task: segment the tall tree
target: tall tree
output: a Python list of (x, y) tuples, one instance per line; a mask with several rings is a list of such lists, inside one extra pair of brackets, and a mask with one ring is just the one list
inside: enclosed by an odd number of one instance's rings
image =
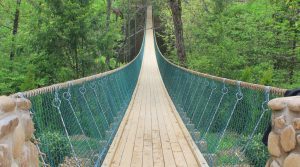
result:
[[(111, 0), (106, 0), (107, 5), (106, 12), (106, 33), (107, 33), (109, 32), (110, 24), (111, 8), (112, 5)], [(105, 63), (107, 68), (110, 69), (110, 56), (108, 53), (106, 56)], [(107, 50), (107, 48), (104, 49)]]
[(16, 9), (14, 19), (13, 26), (12, 35), (13, 35), (12, 39), (12, 43), (10, 55), (10, 60), (14, 60), (13, 59), (15, 55), (15, 37), (18, 31), (19, 19), (20, 12), (19, 7), (20, 9), (21, 0), (17, 0), (16, 3)]
[(111, 10), (111, 4), (112, 6), (111, 0), (107, 0), (107, 9), (106, 13), (107, 11), (106, 16), (106, 31), (109, 31), (110, 22)]
[(289, 29), (291, 33), (291, 36), (289, 40), (291, 52), (290, 55), (291, 59), (289, 67), (289, 83), (292, 84), (294, 83), (294, 79), (295, 68), (298, 62), (297, 59), (297, 51), (296, 51), (298, 43), (299, 28), (297, 25), (297, 21), (299, 21), (300, 10), (299, 9), (300, 2), (295, 0), (290, 0), (292, 1), (287, 1), (289, 2), (285, 4), (288, 6), (287, 13), (288, 13)]
[(186, 67), (186, 54), (184, 46), (183, 30), (182, 19), (181, 17), (182, 13), (181, 0), (169, 0), (169, 4), (172, 12), (172, 16), (173, 20), (175, 33), (176, 41), (177, 54), (181, 65), (185, 67)]

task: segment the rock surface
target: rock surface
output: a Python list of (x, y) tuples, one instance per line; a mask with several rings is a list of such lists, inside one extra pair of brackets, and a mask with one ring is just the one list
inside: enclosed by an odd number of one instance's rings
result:
[(297, 136), (297, 142), (299, 146), (300, 144), (300, 135)]
[(24, 167), (38, 167), (38, 151), (36, 147), (30, 140), (34, 132), (34, 128), (31, 116), (29, 110), (31, 106), (31, 102), (29, 100), (22, 98), (13, 98), (5, 96), (0, 96), (0, 167), (13, 167), (17, 166)]
[(286, 104), (282, 98), (278, 98), (271, 100), (268, 104), (268, 106), (274, 111), (279, 111), (283, 110), (286, 106)]
[(274, 124), (275, 128), (281, 129), (285, 127), (286, 123), (285, 117), (283, 115), (274, 119)]
[(300, 154), (292, 153), (285, 159), (283, 166), (284, 167), (300, 167)]
[(285, 128), (282, 132), (280, 136), (280, 142), (284, 151), (287, 152), (288, 152), (294, 149), (296, 145), (296, 133), (292, 125), (289, 125), (289, 126)]
[(271, 100), (268, 104), (271, 109), (273, 110), (272, 115), (272, 131), (269, 135), (268, 142), (268, 149), (271, 156), (269, 161), (265, 163), (267, 167), (300, 167), (300, 97), (295, 96), (293, 97), (284, 97)]
[(295, 130), (300, 130), (300, 118), (295, 118), (293, 121), (293, 126)]
[(300, 113), (300, 96), (296, 96), (292, 98), (291, 99), (288, 104), (288, 107), (290, 111)]
[(5, 136), (9, 133), (13, 131), (14, 131), (14, 130), (17, 126), (19, 122), (19, 118), (18, 120), (17, 116), (11, 115), (6, 117), (0, 120), (0, 139)]
[(270, 165), (270, 167), (280, 167), (279, 163), (275, 160), (273, 160)]
[(280, 147), (280, 143), (279, 139), (280, 141), (279, 135), (278, 135), (273, 132), (272, 131), (269, 135), (268, 140), (268, 148), (269, 152), (272, 156), (279, 157), (281, 154)]
[(11, 161), (11, 157), (10, 157), (8, 145), (4, 144), (0, 144), (0, 166), (3, 167), (1, 166), (6, 167), (11, 166), (12, 162)]
[(20, 110), (29, 110), (31, 107), (31, 103), (28, 99), (20, 98), (16, 100), (17, 106), (19, 111)]
[(3, 112), (11, 112), (15, 110), (16, 105), (16, 101), (12, 98), (5, 96), (0, 96), (0, 111)]

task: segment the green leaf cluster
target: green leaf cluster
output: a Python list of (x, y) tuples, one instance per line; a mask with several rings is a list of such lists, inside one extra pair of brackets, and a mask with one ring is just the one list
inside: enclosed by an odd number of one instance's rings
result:
[[(241, 1), (225, 0), (189, 0), (182, 4), (183, 11), (182, 18), (184, 27), (185, 47), (187, 54), (187, 64), (190, 69), (228, 78), (274, 86), (288, 88), (294, 88), (299, 86), (300, 81), (299, 77), (300, 73), (299, 30), (299, 2), (296, 0), (276, 1), (278, 0), (247, 0)], [(158, 36), (164, 45), (161, 50), (172, 60), (176, 62), (176, 54), (174, 44), (174, 35), (172, 24), (172, 19), (169, 10), (161, 5), (157, 5), (157, 15), (156, 19), (160, 21), (161, 29), (157, 32)], [(157, 4), (164, 3), (158, 0)]]
[[(124, 25), (129, 21), (121, 18), (116, 19), (116, 15), (111, 8), (109, 18), (107, 14), (107, 1), (97, 0), (21, 0), (20, 6), (17, 6), (16, 1), (4, 0), (0, 2), (0, 94), (8, 94), (26, 90), (75, 79), (116, 68), (122, 63), (120, 57), (120, 52), (125, 38)], [(16, 9), (19, 9), (18, 31), (15, 36), (12, 33)], [(123, 12), (128, 5), (121, 4), (121, 1), (112, 1), (112, 8), (119, 9)], [(10, 59), (10, 52), (16, 53), (12, 61)], [(136, 42), (132, 40), (129, 42)]]

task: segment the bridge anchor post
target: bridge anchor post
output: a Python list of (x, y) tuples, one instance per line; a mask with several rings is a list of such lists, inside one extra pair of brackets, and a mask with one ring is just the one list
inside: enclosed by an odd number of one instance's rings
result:
[(275, 167), (279, 166), (288, 167), (300, 167), (300, 96), (293, 96), (291, 97), (286, 97), (278, 98), (271, 100), (268, 104), (272, 111), (272, 130), (268, 137), (268, 150), (271, 156), (267, 162), (266, 167)]
[(34, 127), (29, 109), (31, 108), (31, 102), (24, 98), (16, 98), (4, 96), (0, 96), (0, 166), (7, 166), (39, 167), (39, 160), (38, 158), (39, 154), (39, 150), (33, 142), (33, 134), (35, 130)]

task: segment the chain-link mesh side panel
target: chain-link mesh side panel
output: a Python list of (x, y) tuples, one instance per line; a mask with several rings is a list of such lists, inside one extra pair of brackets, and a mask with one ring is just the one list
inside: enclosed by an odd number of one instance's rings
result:
[(277, 96), (270, 93), (270, 88), (266, 86), (264, 91), (254, 90), (242, 87), (237, 80), (235, 85), (225, 83), (226, 79), (220, 81), (209, 79), (182, 69), (168, 62), (163, 56), (156, 45), (156, 53), (160, 71), (163, 81), (170, 96), (175, 106), (191, 135), (210, 166), (264, 166), (268, 157), (267, 147), (262, 144), (262, 137), (264, 132), (270, 124), (270, 114), (266, 105), (270, 98)]
[(39, 141), (39, 145), (41, 152), (45, 153), (43, 158), (46, 164), (53, 166), (100, 166), (103, 161), (115, 134), (128, 106), (137, 83), (143, 57), (144, 41), (140, 53), (134, 61), (123, 69), (107, 75), (79, 84), (74, 85), (70, 82), (68, 88), (57, 88), (54, 92), (42, 93), (35, 96), (28, 97), (32, 103), (32, 110), (36, 131), (35, 136)]

